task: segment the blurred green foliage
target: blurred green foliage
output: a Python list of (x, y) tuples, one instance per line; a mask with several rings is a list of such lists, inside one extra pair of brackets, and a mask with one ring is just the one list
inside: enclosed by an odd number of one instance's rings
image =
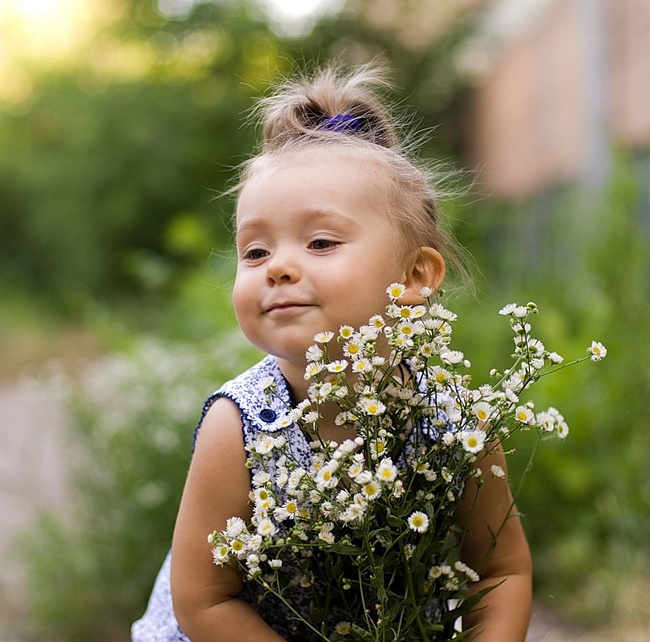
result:
[[(379, 53), (396, 72), (397, 80), (408, 96), (419, 96), (427, 127), (449, 122), (444, 131), (453, 133), (454, 100), (461, 89), (448, 56), (439, 55), (456, 43), (458, 31), (451, 31), (447, 39), (418, 54), (382, 41), (389, 36), (362, 26), (353, 14), (324, 18), (307, 38), (283, 38), (274, 33), (254, 2), (198, 2), (191, 13), (182, 19), (166, 20), (155, 10), (155, 1), (125, 2), (128, 9), (87, 55), (74, 69), (33, 73), (34, 94), (29, 105), (0, 108), (0, 267), (2, 281), (22, 286), (63, 311), (77, 316), (90, 299), (114, 300), (130, 296), (170, 294), (187, 267), (201, 265), (211, 253), (229, 247), (230, 201), (214, 198), (234, 182), (235, 168), (254, 148), (255, 131), (246, 121), (252, 104), (270, 82), (294, 67), (335, 56), (342, 61), (361, 54), (366, 60)], [(123, 78), (97, 69), (97, 61), (123, 50), (137, 70), (139, 57), (149, 61), (146, 73), (126, 72)], [(436, 89), (429, 80), (434, 76), (448, 85), (444, 99), (433, 101), (421, 88)], [(441, 147), (455, 137), (450, 133), (437, 140)]]
[[(152, 63), (140, 76), (103, 76), (89, 63), (55, 73), (34, 73), (34, 96), (31, 105), (0, 108), (0, 286), (4, 303), (21, 301), (18, 323), (28, 315), (30, 297), (37, 316), (46, 308), (60, 317), (73, 317), (120, 354), (100, 361), (73, 391), (71, 438), (83, 454), (78, 487), (80, 507), (71, 526), (66, 516), (46, 515), (23, 543), (29, 560), (34, 618), (46, 640), (125, 639), (131, 619), (141, 614), (171, 531), (189, 457), (191, 433), (202, 399), (222, 381), (242, 370), (256, 355), (231, 338), (235, 323), (228, 296), (232, 269), (229, 222), (231, 201), (213, 198), (233, 182), (235, 166), (251, 152), (256, 135), (244, 115), (272, 78), (294, 67), (332, 59), (360, 63), (378, 55), (392, 66), (401, 99), (416, 108), (423, 128), (439, 127), (425, 154), (444, 159), (462, 154), (467, 91), (453, 63), (455, 49), (466, 33), (463, 21), (431, 47), (410, 48), (389, 29), (366, 24), (351, 2), (339, 16), (323, 17), (306, 37), (292, 38), (277, 35), (253, 2), (199, 2), (189, 14), (170, 20), (157, 12), (155, 0), (125, 0), (123, 17), (97, 39), (146, 51)], [(650, 476), (644, 459), (650, 448), (646, 405), (650, 395), (649, 346), (644, 322), (648, 317), (650, 207), (648, 158), (620, 155), (610, 185), (594, 196), (568, 186), (526, 202), (507, 204), (487, 200), (449, 205), (457, 236), (471, 251), (485, 275), (478, 300), (458, 295), (449, 304), (461, 317), (454, 339), (478, 367), (505, 361), (510, 349), (494, 311), (512, 300), (535, 300), (543, 311), (537, 328), (547, 346), (570, 358), (597, 338), (611, 350), (605, 363), (565, 371), (539, 385), (549, 401), (563, 412), (573, 431), (564, 443), (542, 443), (522, 484), (519, 504), (534, 553), (538, 596), (554, 596), (553, 605), (588, 619), (616, 617), (626, 577), (647, 572), (650, 563), (644, 535), (650, 532)], [(516, 485), (525, 473), (532, 444), (524, 438), (509, 461)], [(122, 412), (120, 426), (107, 427), (111, 415), (105, 404)], [(140, 337), (143, 329), (160, 335), (153, 343)]]
[[(647, 176), (647, 157), (618, 157), (610, 184), (597, 195), (588, 195), (577, 188), (564, 188), (540, 201), (515, 204), (478, 203), (468, 213), (475, 225), (466, 239), (481, 266), (487, 267), (490, 284), (484, 297), (497, 307), (515, 298), (524, 303), (532, 297), (542, 310), (536, 328), (545, 344), (571, 360), (594, 339), (601, 340), (610, 350), (604, 363), (564, 370), (538, 385), (537, 394), (563, 412), (572, 430), (566, 441), (542, 443), (524, 480), (518, 502), (534, 555), (537, 595), (554, 607), (593, 623), (624, 616), (626, 607), (641, 613), (648, 595), (630, 595), (624, 590), (631, 577), (647, 574), (650, 564), (646, 533), (650, 532), (650, 473), (645, 462), (650, 446), (650, 433), (646, 409), (650, 393), (650, 372), (645, 365), (650, 356), (646, 325), (650, 279)], [(509, 349), (499, 339), (481, 301), (468, 301), (463, 312), (465, 331), (458, 327), (456, 336), (476, 363), (493, 362), (496, 354)], [(527, 470), (532, 445), (523, 439), (509, 462), (515, 483)]]
[(196, 344), (167, 343), (150, 337), (139, 337), (128, 350), (97, 359), (75, 382), (63, 375), (50, 379), (49, 385), (56, 385), (70, 412), (70, 448), (76, 500), (69, 514), (59, 515), (44, 511), (33, 528), (21, 539), (20, 546), (28, 560), (30, 593), (35, 617), (31, 631), (38, 639), (75, 641), (128, 639), (129, 624), (144, 612), (147, 597), (160, 565), (170, 546), (172, 529), (192, 449), (193, 426), (197, 423), (204, 399), (235, 372), (259, 359), (259, 355), (235, 329), (222, 332), (218, 338)]

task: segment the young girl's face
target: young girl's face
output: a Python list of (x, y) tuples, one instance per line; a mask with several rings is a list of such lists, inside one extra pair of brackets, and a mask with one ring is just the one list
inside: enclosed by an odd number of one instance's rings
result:
[(296, 364), (305, 362), (305, 352), (317, 332), (328, 330), (337, 331), (342, 324), (357, 326), (367, 323), (372, 315), (383, 311), (387, 303), (386, 287), (393, 282), (403, 282), (406, 276), (401, 255), (401, 239), (396, 226), (385, 210), (381, 192), (370, 178), (370, 170), (346, 158), (302, 154), (296, 157), (268, 163), (257, 170), (245, 184), (240, 195), (236, 216), (238, 267), (233, 294), (233, 303), (241, 328), (250, 341), (265, 352)]

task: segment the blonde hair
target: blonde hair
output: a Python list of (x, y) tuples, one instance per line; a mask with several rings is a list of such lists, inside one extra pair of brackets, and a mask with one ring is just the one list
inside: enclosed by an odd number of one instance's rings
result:
[(316, 148), (322, 153), (363, 163), (369, 170), (369, 176), (385, 196), (386, 212), (393, 217), (403, 241), (404, 256), (424, 245), (438, 250), (461, 279), (471, 285), (463, 256), (464, 251), (440, 225), (439, 194), (436, 184), (439, 173), (418, 160), (399, 121), (379, 93), (390, 87), (383, 70), (373, 65), (365, 65), (346, 71), (330, 65), (310, 76), (303, 75), (286, 81), (279, 85), (274, 93), (260, 101), (256, 111), (262, 123), (263, 138), (260, 152), (243, 165), (238, 190), (267, 163), (314, 152)]

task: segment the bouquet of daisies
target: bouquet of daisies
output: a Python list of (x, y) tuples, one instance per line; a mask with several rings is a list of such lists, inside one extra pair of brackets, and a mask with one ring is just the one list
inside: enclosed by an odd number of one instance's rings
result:
[[(537, 312), (535, 304), (509, 305), (502, 309), (514, 333), (514, 362), (507, 371), (491, 371), (493, 383), (472, 388), (471, 365), (462, 352), (450, 348), (452, 325), (457, 316), (435, 301), (427, 288), (422, 293), (427, 305), (400, 305), (405, 286), (393, 283), (388, 289), (389, 302), (384, 315), (373, 316), (362, 328), (341, 327), (338, 333), (320, 332), (308, 351), (305, 378), (310, 381), (308, 398), (287, 411), (279, 423), (287, 428), (298, 425), (312, 438), (313, 453), (308, 467), (296, 457), (286, 433), (261, 434), (248, 453), (248, 463), (255, 472), (251, 494), (254, 512), (250, 525), (233, 516), (225, 530), (209, 535), (216, 565), (231, 564), (239, 569), (248, 585), (256, 584), (283, 604), (301, 626), (302, 640), (433, 641), (462, 640), (472, 632), (457, 631), (457, 620), (474, 608), (487, 590), (470, 592), (480, 575), (460, 560), (463, 531), (453, 518), (468, 477), (506, 476), (498, 465), (481, 472), (480, 460), (516, 431), (532, 429), (564, 438), (568, 433), (566, 421), (554, 407), (538, 412), (532, 401), (521, 401), (521, 394), (543, 375), (562, 366), (563, 359), (531, 335), (530, 316)], [(351, 437), (339, 443), (320, 438), (321, 406), (332, 401), (338, 406), (337, 425), (349, 427)], [(584, 359), (600, 360), (607, 353), (604, 345), (594, 341)], [(262, 383), (266, 395), (276, 395), (276, 383), (271, 379)]]

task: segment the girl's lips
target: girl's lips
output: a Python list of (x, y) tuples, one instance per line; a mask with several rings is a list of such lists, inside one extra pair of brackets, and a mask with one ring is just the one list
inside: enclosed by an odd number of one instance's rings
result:
[(303, 303), (295, 302), (284, 302), (273, 304), (266, 309), (265, 313), (280, 313), (286, 311), (293, 311), (311, 307), (311, 305)]

